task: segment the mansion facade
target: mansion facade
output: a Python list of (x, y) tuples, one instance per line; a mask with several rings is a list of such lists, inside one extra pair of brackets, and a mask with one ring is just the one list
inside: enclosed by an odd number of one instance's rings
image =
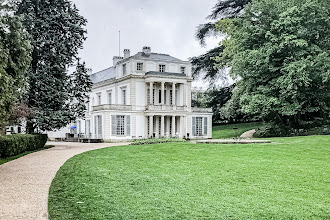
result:
[(178, 59), (166, 54), (152, 53), (150, 47), (143, 47), (143, 50), (132, 56), (130, 54), (130, 50), (124, 49), (124, 57), (113, 56), (113, 66), (102, 71), (92, 74), (91, 70), (89, 70), (90, 77), (93, 83), (92, 90), (89, 95), (89, 100), (86, 113), (84, 119), (77, 120), (75, 124), (60, 131), (48, 133), (50, 139), (59, 138), (70, 129), (78, 136), (93, 139), (100, 139), (114, 141), (147, 138), (173, 137), (184, 138), (212, 138), (212, 109), (206, 108), (191, 108), (191, 87), (192, 82), (191, 63)]

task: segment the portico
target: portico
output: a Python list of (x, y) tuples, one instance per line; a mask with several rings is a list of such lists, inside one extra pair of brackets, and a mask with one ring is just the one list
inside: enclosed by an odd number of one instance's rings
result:
[(148, 138), (152, 137), (154, 138), (169, 137), (174, 137), (183, 138), (185, 135), (186, 120), (187, 116), (183, 114), (176, 115), (172, 114), (163, 114), (159, 113), (159, 114), (152, 115), (154, 114), (148, 114), (145, 118), (145, 134), (147, 134), (148, 135), (144, 138)]

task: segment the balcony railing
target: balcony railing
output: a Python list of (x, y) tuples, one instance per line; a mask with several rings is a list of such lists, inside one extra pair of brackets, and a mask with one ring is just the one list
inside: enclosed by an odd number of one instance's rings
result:
[(151, 111), (183, 111), (185, 110), (185, 106), (180, 106), (164, 105), (148, 105), (147, 107), (146, 105), (146, 110)]
[(110, 104), (103, 104), (105, 105), (101, 105), (95, 106), (93, 107), (93, 111), (111, 110), (121, 110), (128, 111), (132, 110), (132, 106), (130, 105), (126, 105)]

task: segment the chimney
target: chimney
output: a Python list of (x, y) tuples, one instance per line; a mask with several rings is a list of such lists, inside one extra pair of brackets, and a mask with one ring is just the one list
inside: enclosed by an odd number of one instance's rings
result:
[(142, 52), (143, 50), (143, 53), (147, 56), (149, 56), (151, 53), (151, 48), (147, 46), (144, 46)]
[(113, 66), (116, 66), (117, 63), (123, 59), (123, 57), (117, 56), (113, 56)]
[(129, 56), (130, 58), (130, 49), (124, 49), (124, 59), (128, 58)]
[(88, 75), (92, 75), (93, 73), (91, 68), (86, 68), (87, 72)]

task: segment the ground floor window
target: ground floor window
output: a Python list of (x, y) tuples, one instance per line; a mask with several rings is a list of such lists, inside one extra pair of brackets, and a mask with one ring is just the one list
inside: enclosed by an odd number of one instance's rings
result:
[(130, 134), (130, 116), (128, 115), (112, 115), (112, 135), (123, 136), (129, 136)]
[(207, 136), (207, 117), (193, 117), (192, 120), (192, 128), (193, 136), (203, 136), (203, 135)]

